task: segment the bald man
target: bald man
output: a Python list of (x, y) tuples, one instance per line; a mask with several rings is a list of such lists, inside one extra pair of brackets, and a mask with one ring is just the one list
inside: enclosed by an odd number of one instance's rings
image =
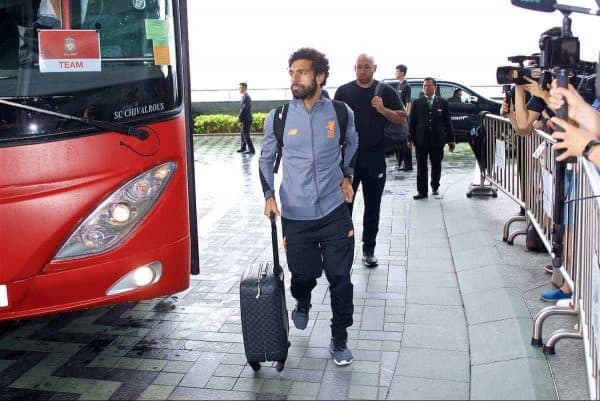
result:
[[(386, 180), (386, 168), (384, 148), (384, 131), (387, 121), (400, 124), (406, 121), (406, 114), (402, 109), (401, 99), (395, 89), (383, 83), (379, 90), (375, 93), (378, 83), (374, 78), (377, 67), (372, 56), (362, 54), (357, 57), (355, 67), (356, 79), (338, 88), (334, 98), (348, 104), (354, 113), (356, 126), (359, 136), (359, 147), (353, 180), (354, 196), (361, 182), (365, 207), (363, 218), (363, 263), (368, 267), (376, 267), (378, 262), (374, 254), (379, 222), (381, 200)], [(353, 203), (349, 205), (351, 212)]]

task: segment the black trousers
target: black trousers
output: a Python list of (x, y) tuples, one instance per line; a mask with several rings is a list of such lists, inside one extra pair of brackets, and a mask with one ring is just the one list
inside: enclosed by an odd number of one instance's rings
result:
[(241, 124), (242, 124), (241, 133), (240, 132), (241, 138), (241, 144), (240, 149), (243, 151), (247, 150), (250, 152), (254, 153), (255, 149), (251, 139), (250, 132), (251, 125), (252, 121), (242, 121)]
[[(386, 166), (384, 152), (364, 152), (358, 154), (355, 167), (355, 173), (352, 185), (355, 197), (359, 186), (362, 182), (362, 187), (364, 206), (362, 243), (363, 241), (363, 252), (368, 253), (373, 253), (375, 249), (380, 215), (381, 200), (385, 185), (386, 179)], [(352, 214), (353, 202), (348, 206)]]
[(332, 337), (339, 341), (347, 341), (347, 328), (353, 325), (353, 285), (351, 281), (351, 270), (354, 253), (354, 237), (352, 220), (347, 207), (343, 204), (326, 216), (317, 220), (298, 220), (282, 219), (282, 226), (288, 266), (292, 274), (291, 281), (291, 293), (301, 306), (309, 307), (311, 300), (311, 293), (324, 269), (329, 284), (332, 313), (331, 325)]
[(396, 151), (396, 158), (398, 163), (398, 167), (401, 167), (402, 162), (404, 161), (404, 168), (409, 170), (413, 168), (412, 163), (412, 150), (407, 146), (408, 141), (403, 141), (399, 148)]
[(416, 148), (417, 172), (417, 190), (419, 194), (428, 195), (428, 189), (427, 183), (428, 177), (428, 157), (431, 163), (431, 181), (430, 183), (433, 190), (437, 190), (439, 188), (441, 175), (442, 163), (445, 148), (437, 146), (420, 146)]

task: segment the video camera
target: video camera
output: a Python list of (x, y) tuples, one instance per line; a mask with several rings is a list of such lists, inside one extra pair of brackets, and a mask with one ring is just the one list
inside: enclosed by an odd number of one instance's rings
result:
[[(571, 82), (586, 99), (592, 99), (600, 96), (600, 82), (595, 78), (600, 72), (600, 56), (598, 63), (582, 61), (580, 57), (580, 43), (578, 38), (572, 35), (570, 13), (579, 13), (600, 16), (600, 11), (581, 7), (559, 4), (554, 0), (511, 0), (512, 4), (519, 7), (537, 11), (548, 12), (560, 11), (563, 15), (563, 22), (562, 27), (552, 28), (541, 35), (539, 42), (540, 54), (536, 68), (523, 67), (522, 63), (528, 57), (521, 61), (520, 56), (509, 58), (510, 62), (520, 62), (520, 67), (511, 66), (497, 67), (497, 78), (498, 84), (523, 84), (528, 83), (524, 78), (525, 76), (538, 79), (541, 87), (551, 79), (553, 74), (560, 75), (564, 86), (568, 77)], [(599, 7), (600, 0), (596, 0)]]
[[(496, 72), (497, 82), (500, 85), (507, 85), (514, 84), (521, 85), (529, 83), (525, 78), (526, 77), (535, 80), (539, 80), (543, 74), (543, 70), (539, 66), (540, 54), (533, 54), (529, 56), (520, 55), (508, 57), (508, 61), (519, 64), (519, 66), (504, 66), (498, 67)], [(525, 60), (530, 62), (528, 66), (524, 66)]]

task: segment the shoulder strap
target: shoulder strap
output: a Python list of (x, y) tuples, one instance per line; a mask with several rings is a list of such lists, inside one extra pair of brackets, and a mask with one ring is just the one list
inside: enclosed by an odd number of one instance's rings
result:
[(340, 145), (342, 146), (345, 144), (346, 132), (348, 124), (348, 114), (346, 105), (343, 101), (333, 100), (333, 103), (338, 121), (340, 128)]
[(374, 96), (381, 96), (383, 91), (383, 84), (382, 82), (378, 82), (376, 86), (374, 94), (376, 95)]
[(283, 145), (283, 137), (285, 125), (288, 109), (288, 104), (284, 104), (276, 108), (275, 112), (273, 125), (275, 137), (277, 138), (278, 149), (274, 166), (273, 171), (276, 174), (278, 171), (281, 160), (282, 149)]

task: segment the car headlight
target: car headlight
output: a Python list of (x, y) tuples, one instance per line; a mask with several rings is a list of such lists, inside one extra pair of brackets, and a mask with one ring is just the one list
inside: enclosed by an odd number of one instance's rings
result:
[(55, 256), (53, 260), (81, 257), (104, 252), (116, 246), (141, 222), (152, 207), (170, 180), (176, 168), (176, 162), (167, 162), (141, 174), (128, 182), (115, 191), (96, 208), (75, 230), (66, 241)]

